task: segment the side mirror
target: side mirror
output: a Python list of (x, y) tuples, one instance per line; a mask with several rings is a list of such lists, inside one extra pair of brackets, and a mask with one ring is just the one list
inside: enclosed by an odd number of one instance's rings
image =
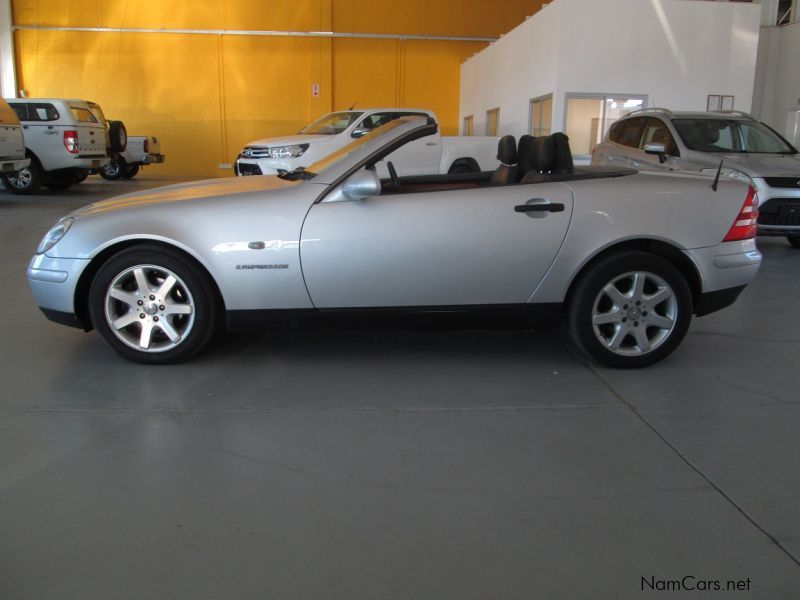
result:
[(645, 153), (653, 155), (657, 155), (661, 164), (663, 164), (666, 160), (666, 149), (664, 144), (658, 143), (651, 143), (644, 146)]
[(381, 191), (381, 183), (377, 174), (373, 171), (364, 169), (355, 173), (343, 184), (342, 193), (346, 199), (354, 201), (368, 199), (379, 195)]
[(358, 138), (362, 137), (368, 133), (369, 133), (369, 131), (364, 129), (358, 128), (357, 128), (352, 132), (351, 137), (354, 138)]

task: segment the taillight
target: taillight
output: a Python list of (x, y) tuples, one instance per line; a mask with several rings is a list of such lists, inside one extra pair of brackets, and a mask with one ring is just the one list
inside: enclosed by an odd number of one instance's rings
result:
[(149, 153), (149, 140), (147, 139), (145, 139), (143, 145), (143, 149), (144, 153)]
[(723, 241), (739, 241), (753, 238), (757, 236), (758, 204), (756, 191), (753, 186), (749, 186), (747, 197), (735, 221), (725, 237)]
[(74, 130), (67, 130), (63, 132), (63, 141), (64, 145), (69, 152), (75, 154), (79, 152), (78, 145), (78, 132)]

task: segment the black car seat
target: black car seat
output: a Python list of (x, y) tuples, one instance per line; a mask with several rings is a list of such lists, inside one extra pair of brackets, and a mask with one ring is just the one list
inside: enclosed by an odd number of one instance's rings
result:
[(518, 168), (518, 180), (522, 180), (528, 171), (529, 172), (533, 167), (532, 159), (533, 157), (533, 143), (536, 138), (527, 134), (520, 137), (518, 145), (518, 160), (517, 164)]
[(573, 159), (569, 144), (569, 139), (567, 135), (562, 132), (556, 132), (551, 135), (553, 141), (554, 153), (554, 163), (551, 170), (551, 174), (564, 175), (571, 174), (575, 172)]
[(498, 153), (497, 158), (503, 164), (495, 170), (490, 181), (490, 185), (509, 185), (518, 181), (517, 158), (517, 148), (516, 139), (511, 135), (507, 135), (500, 138), (498, 145)]
[(549, 175), (555, 164), (555, 144), (552, 136), (543, 136), (534, 139), (532, 143), (530, 163), (532, 168), (523, 176), (522, 183), (535, 183), (549, 180)]

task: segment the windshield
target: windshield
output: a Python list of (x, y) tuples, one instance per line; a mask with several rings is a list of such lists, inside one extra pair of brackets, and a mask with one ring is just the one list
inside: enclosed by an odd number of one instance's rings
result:
[(318, 174), (345, 159), (365, 145), (390, 131), (407, 123), (407, 119), (398, 119), (390, 122), (355, 140), (307, 167), (300, 167), (292, 171), (277, 175), (284, 179), (292, 180), (301, 179), (313, 179)]
[(795, 150), (770, 128), (759, 122), (728, 119), (680, 118), (672, 121), (683, 141), (689, 149), (704, 152), (739, 153), (761, 153), (796, 154)]
[(298, 133), (313, 135), (338, 135), (344, 131), (363, 113), (359, 112), (337, 112), (325, 116), (305, 127)]

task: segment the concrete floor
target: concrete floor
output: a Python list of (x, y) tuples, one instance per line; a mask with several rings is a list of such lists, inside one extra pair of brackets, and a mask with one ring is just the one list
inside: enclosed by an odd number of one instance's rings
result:
[(767, 599), (800, 598), (800, 311), (800, 255), (782, 239), (760, 239), (766, 261), (757, 279), (731, 309), (695, 321), (682, 347), (664, 363), (640, 372), (613, 371), (583, 364), (553, 332), (287, 332), (229, 336), (188, 364), (163, 368), (140, 367), (117, 358), (97, 336), (49, 323), (38, 311), (27, 288), (24, 269), (40, 237), (60, 215), (96, 199), (164, 183), (151, 178), (111, 184), (94, 177), (67, 193), (21, 198), (0, 191), (0, 301), (3, 305), (0, 350), (0, 599), (79, 599), (422, 599), (591, 599), (652, 597), (642, 579), (664, 582), (690, 576), (703, 580), (749, 580), (750, 591), (705, 596)]

